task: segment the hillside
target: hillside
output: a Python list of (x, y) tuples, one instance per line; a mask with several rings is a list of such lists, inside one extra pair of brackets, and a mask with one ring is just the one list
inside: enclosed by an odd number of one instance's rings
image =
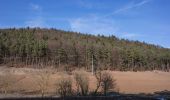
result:
[(87, 70), (91, 70), (92, 62), (95, 69), (99, 69), (124, 70), (134, 70), (132, 71), (141, 70), (161, 70), (168, 71), (170, 68), (170, 49), (164, 48), (160, 46), (157, 46), (137, 41), (132, 41), (128, 40), (120, 39), (114, 36), (110, 36), (108, 37), (99, 35), (95, 36), (87, 34), (84, 34), (73, 32), (64, 31), (55, 29), (49, 29), (31, 28), (24, 28), (16, 29), (15, 28), (9, 29), (0, 29), (0, 65), (8, 65), (17, 67), (34, 66), (32, 65), (41, 66), (52, 66), (58, 68), (63, 68), (66, 70), (71, 70), (75, 68), (83, 68)]

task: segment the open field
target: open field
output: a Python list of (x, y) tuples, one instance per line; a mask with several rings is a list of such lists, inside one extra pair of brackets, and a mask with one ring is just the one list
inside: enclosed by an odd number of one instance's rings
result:
[[(135, 94), (142, 93), (153, 93), (157, 91), (170, 90), (170, 72), (153, 71), (153, 72), (148, 71), (142, 72), (125, 72), (115, 71), (111, 71), (112, 74), (116, 80), (117, 85), (116, 90), (117, 91), (118, 91), (121, 93), (126, 93), (131, 94), (131, 93)], [(37, 90), (38, 92), (37, 74), (39, 71), (39, 69), (23, 68), (7, 68), (1, 67), (0, 70), (0, 75), (2, 75), (6, 73), (10, 73), (17, 79), (21, 78), (23, 79), (19, 81), (14, 84), (11, 91), (20, 91), (21, 93), (28, 94), (36, 93)], [(53, 94), (55, 94), (56, 89), (55, 86), (56, 83), (59, 78), (68, 73), (64, 72), (58, 72), (53, 69), (49, 69), (52, 73), (49, 80), (50, 80), (49, 82), (48, 93)], [(90, 89), (92, 92), (95, 88), (96, 80), (94, 76), (92, 76), (90, 72), (87, 72), (87, 73), (90, 77)], [(73, 77), (73, 75), (69, 73), (70, 77)], [(73, 88), (75, 87), (74, 85)]]
[(123, 72), (115, 71), (117, 72), (112, 72), (114, 76), (117, 81), (118, 86), (120, 90), (120, 92), (131, 93), (152, 93), (156, 91), (169, 90), (170, 90), (170, 72), (165, 72), (157, 71), (151, 72), (147, 71), (143, 72)]

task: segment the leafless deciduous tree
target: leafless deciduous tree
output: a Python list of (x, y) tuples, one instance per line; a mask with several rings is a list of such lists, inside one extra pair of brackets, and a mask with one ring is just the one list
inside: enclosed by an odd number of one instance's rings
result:
[(51, 71), (47, 70), (40, 70), (37, 75), (36, 77), (37, 77), (36, 83), (37, 82), (39, 89), (41, 92), (41, 96), (44, 97), (46, 92), (47, 92), (50, 80), (49, 82), (50, 78), (50, 75), (53, 73)]
[(84, 96), (88, 94), (89, 88), (89, 79), (87, 74), (83, 71), (78, 71), (80, 72), (75, 72), (74, 76), (75, 82), (76, 80), (77, 91), (79, 94), (79, 87), (81, 90), (81, 95), (83, 95)]
[(96, 84), (96, 90), (95, 88), (94, 94), (96, 94), (101, 86), (102, 78), (102, 72), (101, 71), (97, 71), (95, 74), (96, 80), (97, 78), (97, 84), (96, 82), (97, 86)]
[(72, 94), (72, 81), (70, 77), (68, 76), (62, 76), (58, 81), (57, 85), (56, 83), (57, 87), (57, 93), (58, 93), (63, 97), (67, 96), (71, 96)]
[(115, 89), (116, 85), (116, 82), (114, 81), (116, 81), (113, 77), (109, 72), (104, 71), (103, 73), (102, 71), (101, 78), (101, 86), (105, 96), (106, 94), (109, 90), (111, 90)]

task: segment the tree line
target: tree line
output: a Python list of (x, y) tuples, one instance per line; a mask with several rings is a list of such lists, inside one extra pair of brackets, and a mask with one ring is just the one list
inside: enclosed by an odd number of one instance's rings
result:
[(170, 50), (166, 48), (160, 46), (144, 43), (146, 42), (132, 41), (118, 38), (114, 36), (107, 36), (100, 35), (96, 36), (88, 34), (83, 34), (76, 32), (64, 31), (51, 28), (51, 29), (32, 28), (26, 27), (28, 28), (20, 28), (18, 29), (14, 28), (4, 29), (0, 29), (0, 64), (5, 64), (9, 63), (13, 61), (17, 65), (18, 65), (24, 62), (23, 68), (25, 64), (26, 65), (50, 63), (54, 66), (58, 68), (63, 67), (63, 66), (68, 69), (79, 68), (84, 68), (90, 70), (93, 61), (94, 69), (103, 69), (120, 70), (124, 71), (129, 70), (137, 71), (138, 70), (161, 70), (168, 71), (170, 67)]

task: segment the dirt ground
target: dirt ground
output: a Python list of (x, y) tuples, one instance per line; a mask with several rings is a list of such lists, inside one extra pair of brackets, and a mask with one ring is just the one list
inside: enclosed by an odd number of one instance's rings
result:
[[(170, 72), (153, 71), (137, 72), (126, 72), (114, 71), (110, 71), (116, 80), (117, 85), (116, 90), (122, 93), (152, 93), (156, 91), (170, 90)], [(9, 73), (18, 78), (22, 77), (22, 79), (15, 83), (13, 87), (12, 86), (13, 91), (15, 90), (23, 92), (30, 94), (36, 91), (38, 91), (38, 80), (37, 74), (39, 71), (39, 69), (23, 68), (8, 68), (0, 67), (0, 75), (5, 75), (3, 74)], [(57, 71), (53, 69), (50, 69), (52, 74), (50, 75), (48, 91), (50, 93), (55, 93), (56, 89), (56, 83), (59, 78), (67, 74), (66, 72), (57, 72)], [(95, 77), (89, 72), (86, 73), (91, 77), (89, 77), (90, 89), (91, 91), (95, 89), (96, 81)], [(73, 78), (73, 75), (70, 74), (70, 77)], [(76, 85), (72, 86), (75, 87), (75, 86)]]

